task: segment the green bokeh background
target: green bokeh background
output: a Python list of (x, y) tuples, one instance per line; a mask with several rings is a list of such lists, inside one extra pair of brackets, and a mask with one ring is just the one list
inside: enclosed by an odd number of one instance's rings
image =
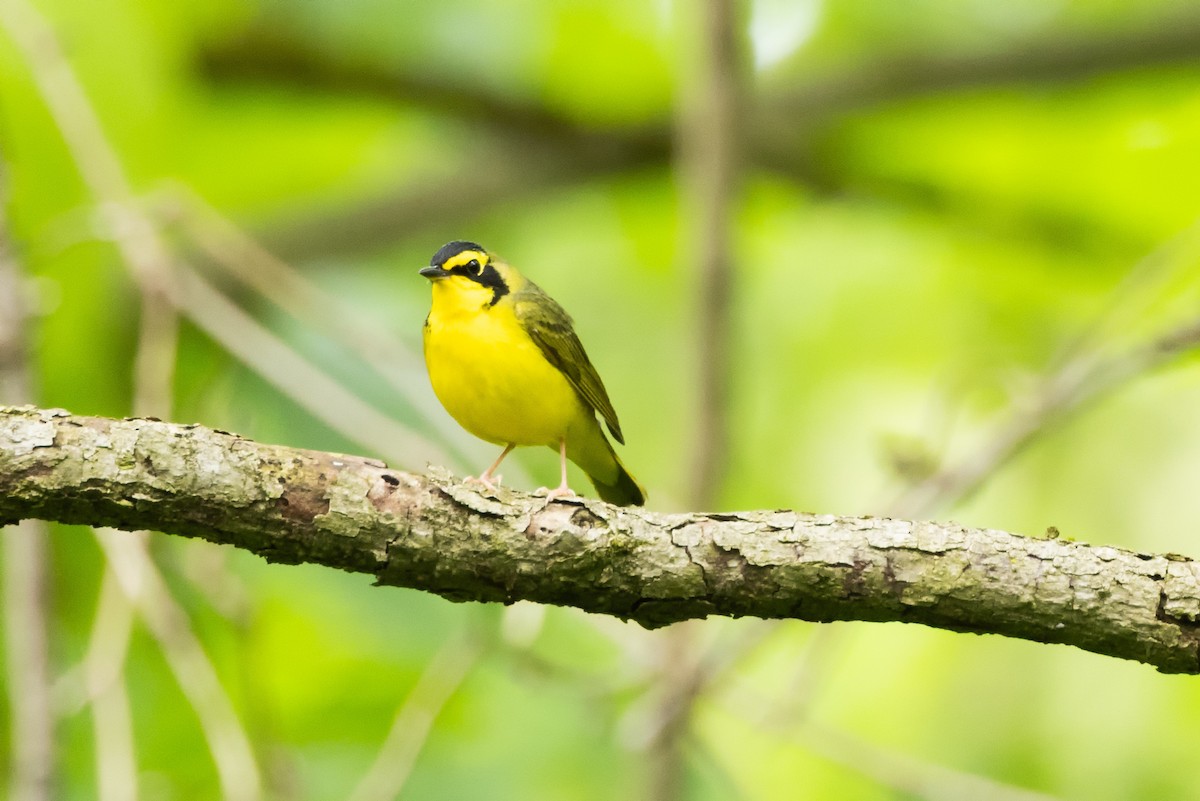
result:
[[(1196, 235), (1179, 239), (1200, 212), (1200, 44), (1171, 56), (1115, 50), (1088, 69), (1022, 70), (1021, 55), (1200, 26), (1186, 6), (1171, 2), (759, 0), (746, 6), (759, 116), (786, 159), (748, 159), (736, 213), (731, 450), (718, 506), (880, 515), (907, 481), (895, 463), (969, 459), (1001, 421), (1031, 404), (1039, 379), (1083, 332), (1099, 331), (1085, 346), (1105, 358), (1193, 317), (1200, 308)], [(673, 122), (684, 48), (676, 4), (621, 1), (242, 0), (44, 0), (37, 5), (51, 22), (137, 192), (156, 210), (186, 187), (275, 251), (371, 328), (418, 350), (429, 287), (415, 272), (449, 238), (477, 239), (523, 269), (570, 310), (619, 410), (628, 445), (620, 452), (661, 511), (687, 508), (696, 411), (696, 279), (683, 254), (680, 183), (668, 156), (608, 168), (539, 172), (536, 145), (521, 151), (476, 111), (480, 97), (599, 136), (629, 136)], [(646, 796), (656, 766), (649, 747), (660, 697), (678, 671), (668, 660), (671, 636), (569, 610), (467, 606), (313, 567), (272, 566), (231, 549), (155, 536), (150, 547), (211, 657), (253, 743), (270, 799), (344, 799), (371, 763), (399, 707), (443, 644), (472, 631), (488, 646), (437, 718), (401, 797), (415, 799), (622, 799)], [(791, 624), (777, 626), (698, 698), (683, 742), (687, 799), (874, 799), (982, 797), (961, 788), (975, 779), (1067, 799), (1198, 798), (1194, 761), (1200, 684), (1071, 649), (894, 624)], [(1048, 427), (969, 500), (936, 513), (968, 524), (1036, 534), (1051, 526), (1078, 540), (1200, 556), (1200, 373), (1186, 356)], [(63, 137), (6, 29), (0, 37), (0, 129), (9, 229), (37, 311), (30, 328), (38, 402), (84, 414), (129, 415), (139, 302), (137, 287), (101, 225)], [(373, 434), (347, 439), (185, 321), (170, 416), (293, 446), (363, 453)], [(220, 792), (206, 739), (153, 638), (137, 628), (123, 675), (131, 700), (142, 799), (218, 798)], [(82, 659), (94, 618), (104, 560), (86, 529), (53, 527), (52, 658), (57, 676)], [(431, 439), (440, 436), (348, 348), (254, 293), (222, 283), (233, 300), (354, 393)], [(58, 725), (62, 799), (97, 798), (90, 712), (66, 705)], [(896, 85), (816, 116), (781, 103), (794, 89), (847, 81), (893, 75)], [(390, 197), (437, 197), (438, 215), (397, 216), (383, 231), (337, 237), (337, 222)], [(711, 620), (692, 628), (690, 649), (719, 654), (757, 635), (759, 621)], [(239, 69), (268, 47), (283, 41), (314, 68)], [(518, 453), (530, 487), (556, 480), (552, 452)], [(492, 449), (459, 438), (460, 472), (482, 470)], [(962, 79), (956, 63), (995, 58), (988, 78)], [(904, 82), (912, 63), (942, 65), (941, 80)], [(418, 356), (405, 365), (417, 398), (429, 396)], [(196, 246), (164, 222), (179, 255), (192, 259)], [(422, 470), (402, 453), (374, 452), (399, 467)], [(342, 68), (358, 80), (323, 79)]]

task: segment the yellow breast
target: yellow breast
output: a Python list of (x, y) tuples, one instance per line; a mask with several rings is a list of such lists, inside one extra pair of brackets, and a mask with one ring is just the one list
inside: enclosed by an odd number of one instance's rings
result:
[(490, 307), (462, 300), (436, 283), (433, 289), (433, 305), (424, 330), (425, 357), (433, 389), (444, 407), (458, 423), (477, 437), (497, 444), (542, 445), (556, 447), (573, 422), (592, 415), (563, 375), (545, 359), (535, 342), (522, 329), (507, 299)]

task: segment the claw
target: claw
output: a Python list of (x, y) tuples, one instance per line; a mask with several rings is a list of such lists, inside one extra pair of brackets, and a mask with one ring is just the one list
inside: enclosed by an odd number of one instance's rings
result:
[(551, 489), (544, 487), (540, 488), (534, 493), (540, 495), (545, 493), (548, 501), (555, 500), (561, 498), (572, 498), (578, 496), (569, 486), (561, 486)]
[[(494, 492), (497, 490), (497, 485), (501, 483), (501, 476), (497, 475), (493, 477), (493, 472), (497, 469), (505, 457), (512, 451), (515, 446), (514, 444), (509, 444), (495, 461), (484, 473), (477, 477), (469, 477), (465, 480), (469, 482), (473, 481), (481, 483), (487, 488)], [(494, 477), (495, 483), (492, 482)]]
[(478, 483), (483, 485), (488, 489), (494, 492), (502, 482), (502, 477), (498, 475), (496, 476), (490, 476), (484, 474), (479, 476), (469, 476), (464, 479), (465, 483)]

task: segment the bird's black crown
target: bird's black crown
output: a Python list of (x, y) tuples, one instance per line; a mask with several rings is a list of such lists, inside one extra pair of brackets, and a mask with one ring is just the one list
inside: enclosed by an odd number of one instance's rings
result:
[(448, 243), (440, 248), (433, 256), (430, 262), (430, 266), (440, 266), (456, 255), (465, 251), (471, 250), (475, 251), (486, 252), (482, 246), (476, 243), (468, 241), (457, 240)]

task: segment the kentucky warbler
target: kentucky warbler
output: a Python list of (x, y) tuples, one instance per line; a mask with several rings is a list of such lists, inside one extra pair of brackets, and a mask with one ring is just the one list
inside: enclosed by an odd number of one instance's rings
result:
[(423, 329), (425, 358), (433, 389), (450, 415), (471, 434), (505, 448), (479, 480), (492, 488), (492, 477), (502, 460), (515, 446), (544, 445), (560, 451), (561, 484), (549, 492), (551, 498), (573, 494), (567, 483), (567, 458), (583, 469), (604, 501), (622, 505), (643, 505), (646, 494), (620, 461), (596, 419), (599, 412), (616, 441), (624, 443), (618, 419), (602, 382), (573, 329), (571, 319), (558, 303), (516, 270), (473, 242), (453, 241), (438, 250), (420, 274), (432, 281), (432, 306)]

